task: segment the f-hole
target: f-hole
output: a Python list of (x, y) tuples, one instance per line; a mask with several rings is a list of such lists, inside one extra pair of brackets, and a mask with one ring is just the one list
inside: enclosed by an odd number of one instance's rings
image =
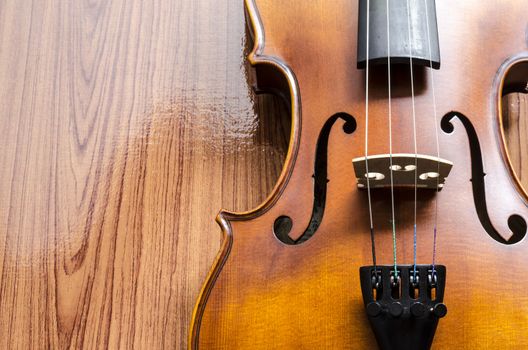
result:
[(488, 234), (495, 240), (500, 243), (508, 245), (514, 244), (519, 242), (525, 237), (527, 229), (527, 223), (520, 215), (512, 214), (508, 220), (508, 225), (513, 234), (510, 239), (506, 241), (497, 231), (491, 222), (487, 208), (486, 199), (484, 178), (486, 174), (484, 173), (481, 149), (477, 133), (469, 118), (462, 114), (457, 112), (450, 112), (443, 117), (441, 121), (441, 127), (443, 131), (449, 134), (454, 131), (454, 126), (451, 121), (455, 117), (459, 119), (465, 128), (468, 136), (471, 159), (471, 168), (472, 176), (471, 180), (475, 207), (481, 224)]
[(276, 237), (282, 242), (289, 245), (295, 245), (303, 243), (312, 237), (319, 227), (322, 221), (324, 213), (326, 201), (327, 184), (329, 181), (327, 177), (328, 145), (329, 138), (332, 127), (338, 119), (344, 120), (343, 131), (347, 134), (351, 134), (356, 130), (357, 124), (355, 118), (346, 113), (337, 113), (330, 117), (326, 122), (320, 132), (317, 143), (315, 157), (314, 172), (312, 176), (314, 180), (313, 195), (313, 205), (311, 218), (304, 232), (298, 239), (294, 240), (289, 235), (293, 226), (293, 222), (291, 218), (287, 216), (281, 216), (276, 219), (273, 226), (273, 230)]

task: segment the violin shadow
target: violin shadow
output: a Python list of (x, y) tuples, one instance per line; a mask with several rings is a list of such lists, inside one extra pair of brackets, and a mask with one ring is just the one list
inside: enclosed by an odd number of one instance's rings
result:
[[(399, 63), (394, 65), (394, 62), (391, 66), (391, 94), (393, 98), (411, 97), (412, 93), (411, 82), (411, 73), (410, 64)], [(374, 64), (369, 67), (370, 85), (370, 94), (372, 98), (379, 99), (388, 99), (388, 64)], [(412, 72), (414, 83), (414, 94), (417, 95), (423, 94), (427, 89), (427, 85), (428, 67), (414, 64)], [(364, 74), (364, 80), (366, 79)]]

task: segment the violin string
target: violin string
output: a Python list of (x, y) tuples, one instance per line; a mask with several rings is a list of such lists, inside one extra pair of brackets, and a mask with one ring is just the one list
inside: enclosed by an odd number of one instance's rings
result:
[[(437, 158), (437, 173), (440, 174), (440, 148), (439, 144), (438, 121), (436, 98), (435, 86), (434, 73), (432, 59), (432, 53), (430, 33), (429, 15), (428, 11), (427, 0), (424, 0), (427, 31), (429, 58), (430, 71), (432, 91), (433, 109), (434, 122), (435, 130), (436, 146)], [(438, 214), (438, 193), (440, 189), (440, 176), (437, 176), (437, 180), (435, 202), (434, 226), (433, 235), (433, 245), (432, 268), (432, 275), (435, 275), (436, 254), (437, 240)]]
[(417, 183), (418, 171), (417, 167), (418, 159), (417, 147), (416, 126), (415, 92), (414, 91), (414, 75), (413, 68), (412, 43), (413, 35), (411, 25), (411, 17), (410, 4), (409, 0), (407, 0), (408, 33), (409, 47), (409, 56), (411, 87), (412, 110), (413, 132), (414, 151), (415, 155), (414, 172), (414, 222), (413, 229), (414, 227), (413, 240), (413, 281), (416, 281), (417, 265)]
[(370, 21), (370, 0), (367, 0), (366, 33), (367, 38), (366, 43), (366, 78), (365, 93), (366, 97), (365, 106), (365, 162), (367, 186), (370, 227), (370, 232), (373, 264), (374, 268), (374, 272), (377, 278), (378, 271), (377, 268), (375, 244), (375, 235), (374, 230), (372, 206), (370, 182), (370, 175), (368, 161), (368, 153), (369, 117), (369, 49), (370, 51), (369, 43)]
[(397, 260), (397, 250), (396, 233), (395, 210), (394, 190), (393, 167), (392, 135), (392, 106), (391, 97), (392, 93), (391, 88), (391, 61), (390, 38), (390, 9), (389, 0), (386, 1), (387, 23), (387, 57), (388, 79), (388, 108), (389, 130), (389, 157), (390, 165), (389, 163), (390, 177), (391, 199), (391, 222), (392, 228), (393, 250), (393, 254), (394, 274), (396, 281), (398, 277)]

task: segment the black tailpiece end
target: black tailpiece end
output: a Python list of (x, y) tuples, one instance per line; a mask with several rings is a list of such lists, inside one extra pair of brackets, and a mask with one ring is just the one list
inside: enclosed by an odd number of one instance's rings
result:
[(360, 268), (360, 276), (363, 299), (369, 321), (381, 350), (415, 350), (430, 349), (439, 320), (447, 314), (447, 309), (443, 302), (446, 273), (445, 265), (417, 265), (415, 271), (413, 265), (402, 265), (397, 267), (396, 272), (393, 266), (366, 266)]

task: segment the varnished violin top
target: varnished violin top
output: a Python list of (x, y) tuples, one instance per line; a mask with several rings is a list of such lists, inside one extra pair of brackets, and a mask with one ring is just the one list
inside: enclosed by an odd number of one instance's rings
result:
[(526, 266), (527, 195), (514, 172), (504, 141), (501, 108), (502, 94), (523, 89), (528, 75), (527, 24), (528, 3), (521, 1), (449, 1), (413, 0), (396, 2), (385, 0), (336, 1), (298, 1), (246, 0), (247, 19), (255, 45), (247, 59), (255, 69), (259, 90), (279, 93), (290, 105), (292, 122), (290, 144), (283, 171), (271, 195), (257, 208), (244, 214), (221, 211), (217, 218), (224, 235), (223, 245), (202, 290), (193, 317), (189, 347), (209, 349), (255, 348), (370, 349), (377, 345), (383, 349), (486, 349), (513, 349), (528, 346), (527, 325), (528, 298), (522, 281)]

